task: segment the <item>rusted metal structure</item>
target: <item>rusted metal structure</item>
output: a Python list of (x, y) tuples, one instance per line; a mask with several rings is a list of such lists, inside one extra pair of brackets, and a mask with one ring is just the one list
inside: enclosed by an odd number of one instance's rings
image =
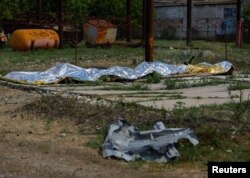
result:
[(146, 10), (146, 16), (145, 27), (146, 30), (145, 37), (146, 35), (145, 40), (146, 44), (145, 45), (145, 61), (149, 62), (153, 62), (153, 58), (154, 40), (153, 23), (153, 14), (154, 4), (154, 0), (146, 0), (146, 6), (145, 4)]
[(104, 20), (94, 19), (88, 19), (84, 25), (83, 24), (85, 38), (86, 42), (86, 45), (91, 47), (98, 46), (108, 46), (114, 43), (116, 39), (117, 30), (117, 26), (111, 23)]

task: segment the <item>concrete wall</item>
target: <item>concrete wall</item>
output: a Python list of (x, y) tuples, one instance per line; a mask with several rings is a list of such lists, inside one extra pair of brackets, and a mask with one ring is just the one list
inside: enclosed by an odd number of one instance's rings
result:
[[(193, 15), (193, 24), (192, 22), (193, 30), (193, 38), (204, 38), (215, 37), (216, 35), (224, 33), (223, 28), (222, 30), (222, 25), (225, 20), (224, 15), (224, 8), (236, 8), (236, 5), (205, 5), (201, 6), (194, 6), (192, 11)], [(187, 12), (186, 10), (186, 6), (176, 6), (172, 7), (155, 7), (156, 14), (155, 25), (155, 33), (156, 37), (163, 37), (165, 33), (166, 29), (173, 28), (175, 29), (175, 37), (180, 38), (186, 38), (186, 16)], [(231, 19), (226, 19), (230, 21), (228, 24), (227, 29), (228, 32), (233, 33), (235, 32), (235, 25), (231, 25), (235, 23), (235, 18)]]

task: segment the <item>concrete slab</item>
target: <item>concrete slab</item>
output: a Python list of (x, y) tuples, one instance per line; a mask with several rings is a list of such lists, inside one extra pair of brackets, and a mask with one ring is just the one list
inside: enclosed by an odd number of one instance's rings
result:
[[(226, 103), (232, 101), (228, 98), (205, 98), (199, 99), (185, 98), (187, 99), (169, 100), (160, 100), (152, 101), (138, 102), (138, 104), (149, 107), (157, 108), (158, 109), (162, 109), (171, 110), (178, 106), (178, 101), (180, 104), (181, 102), (183, 107), (188, 107), (206, 105), (217, 104), (221, 104)], [(239, 101), (238, 97), (237, 100), (235, 97), (234, 101)], [(247, 100), (247, 98), (242, 99), (245, 100)]]
[[(115, 101), (132, 102), (145, 106), (150, 107), (161, 109), (171, 110), (176, 107), (177, 103), (182, 103), (186, 107), (205, 105), (214, 104), (222, 104), (231, 101), (230, 97), (234, 97), (235, 101), (239, 101), (240, 91), (231, 91), (230, 94), (228, 90), (229, 84), (222, 84), (215, 86), (206, 86), (189, 88), (170, 90), (165, 90), (166, 86), (164, 84), (164, 80), (157, 84), (146, 84), (145, 81), (139, 81), (132, 83), (110, 83), (98, 86), (70, 86), (64, 85), (64, 87), (59, 86), (41, 86), (41, 88), (55, 90), (61, 93), (66, 93), (68, 92), (76, 94), (89, 96), (100, 97), (104, 99)], [(148, 85), (149, 90), (125, 90), (127, 88), (123, 86), (130, 86), (135, 84)], [(195, 82), (202, 79), (205, 76), (196, 76), (194, 77), (183, 77), (180, 79), (190, 83)], [(239, 80), (250, 81), (250, 78), (242, 75), (237, 75), (231, 80)], [(250, 99), (250, 89), (245, 89), (247, 90), (243, 90), (243, 94), (242, 98), (245, 100)], [(221, 80), (225, 80), (228, 76), (206, 76), (206, 79), (216, 78)], [(115, 86), (119, 86), (124, 87), (124, 90), (111, 90)]]
[(217, 99), (195, 99), (187, 98), (189, 99), (175, 100), (167, 100), (153, 101), (147, 102), (149, 101), (143, 102), (138, 102), (138, 104), (149, 107), (157, 108), (158, 109), (162, 109), (171, 110), (178, 106), (178, 102), (183, 104), (181, 105), (184, 107), (188, 107), (204, 105), (215, 104), (222, 104), (228, 101), (229, 100), (224, 99), (224, 100), (216, 98)]

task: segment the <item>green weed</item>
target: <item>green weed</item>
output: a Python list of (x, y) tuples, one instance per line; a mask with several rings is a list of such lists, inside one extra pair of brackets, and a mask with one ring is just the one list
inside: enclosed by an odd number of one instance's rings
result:
[(228, 89), (229, 91), (238, 90), (250, 89), (250, 83), (248, 82), (241, 81), (237, 81), (233, 83), (231, 83), (228, 87)]
[(102, 133), (100, 134), (99, 134), (94, 138), (90, 139), (89, 141), (84, 144), (84, 146), (86, 146), (92, 148), (97, 149), (101, 148), (102, 144), (104, 141), (104, 134)]
[(160, 82), (162, 78), (163, 77), (159, 74), (155, 72), (153, 73), (148, 75), (146, 79), (146, 83), (151, 83), (155, 84), (156, 83), (160, 83)]
[[(238, 100), (237, 101), (234, 99), (234, 95), (232, 95), (231, 90), (229, 90), (229, 94), (231, 101), (228, 105), (231, 109), (232, 112), (233, 110), (233, 119), (241, 123), (244, 119), (244, 117), (246, 121), (249, 122), (249, 115), (250, 111), (249, 106), (249, 101), (250, 103), (249, 97), (247, 101), (243, 101), (243, 95), (244, 93), (243, 88), (245, 87), (240, 88), (238, 88), (239, 92)], [(241, 125), (243, 126), (246, 124)]]
[(52, 127), (53, 120), (54, 119), (49, 118), (45, 119), (45, 129), (46, 131), (50, 131)]
[(138, 169), (142, 167), (145, 163), (145, 162), (139, 159), (134, 161), (129, 162), (128, 167), (131, 169)]
[(112, 85), (106, 86), (102, 89), (107, 90), (149, 90), (149, 87), (143, 84), (134, 84), (130, 85)]
[(190, 81), (182, 79), (176, 78), (169, 78), (164, 81), (165, 88), (170, 90), (173, 89), (180, 89), (185, 88), (198, 87), (207, 86), (223, 84), (228, 83), (228, 81), (227, 80), (223, 80), (210, 78), (203, 78), (196, 80)]

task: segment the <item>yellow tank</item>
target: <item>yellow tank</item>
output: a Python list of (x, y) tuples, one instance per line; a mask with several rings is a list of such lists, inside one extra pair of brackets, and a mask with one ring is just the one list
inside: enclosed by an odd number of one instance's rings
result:
[(57, 48), (59, 45), (59, 37), (57, 33), (53, 30), (47, 29), (22, 29), (14, 31), (11, 37), (10, 43), (11, 47), (15, 50), (21, 51), (25, 51), (30, 49), (45, 48), (45, 49), (50, 48)]

